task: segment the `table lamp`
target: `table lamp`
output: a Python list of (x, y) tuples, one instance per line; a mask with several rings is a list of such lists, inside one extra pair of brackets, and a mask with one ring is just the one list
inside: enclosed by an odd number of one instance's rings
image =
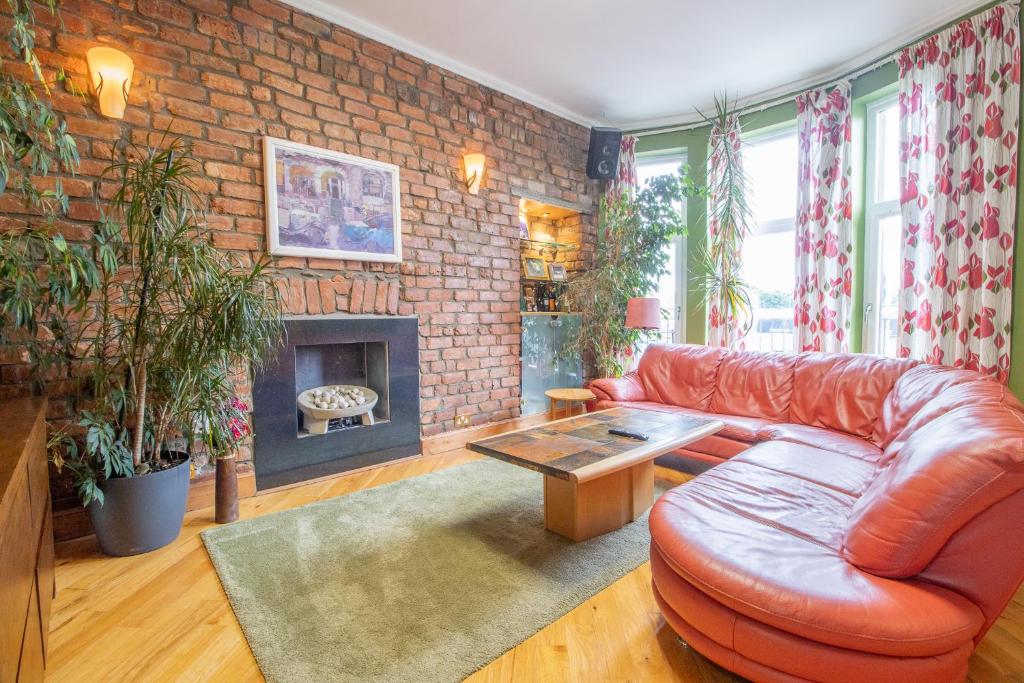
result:
[(660, 300), (652, 297), (635, 297), (628, 300), (626, 314), (625, 327), (630, 329), (653, 330), (660, 329), (662, 323), (661, 316)]

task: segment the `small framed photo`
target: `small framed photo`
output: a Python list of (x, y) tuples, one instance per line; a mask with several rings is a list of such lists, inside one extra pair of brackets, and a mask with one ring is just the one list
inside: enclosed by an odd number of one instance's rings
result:
[(564, 281), (567, 279), (566, 268), (564, 264), (556, 263), (552, 263), (548, 265), (549, 276), (552, 281)]
[(548, 278), (547, 265), (543, 259), (530, 257), (522, 258), (525, 277), (527, 279), (539, 280)]
[(270, 254), (374, 262), (402, 262), (399, 168), (395, 165), (265, 136), (264, 151), (267, 227)]

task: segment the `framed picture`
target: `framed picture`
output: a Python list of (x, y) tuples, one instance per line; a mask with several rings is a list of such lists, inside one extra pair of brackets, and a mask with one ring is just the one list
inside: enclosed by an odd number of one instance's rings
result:
[(547, 270), (547, 265), (543, 259), (530, 257), (525, 257), (522, 259), (524, 272), (526, 279), (547, 279), (548, 275)]
[(564, 281), (567, 277), (565, 264), (552, 263), (548, 265), (550, 279), (554, 281)]
[(264, 172), (269, 250), (271, 254), (344, 260), (387, 262), (402, 262), (399, 167), (390, 164), (270, 137), (264, 137)]

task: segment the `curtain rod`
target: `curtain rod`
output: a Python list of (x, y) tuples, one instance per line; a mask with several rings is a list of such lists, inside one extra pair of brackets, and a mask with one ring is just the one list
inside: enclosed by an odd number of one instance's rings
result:
[[(891, 62), (906, 49), (915, 45), (931, 36), (936, 34), (1000, 5), (1019, 6), (1021, 0), (997, 1), (986, 4), (969, 13), (951, 21), (940, 27), (914, 39), (895, 49), (878, 59), (866, 65), (855, 68), (842, 74), (809, 86), (760, 102), (751, 103), (738, 108), (734, 113), (741, 115), (763, 112), (767, 109), (793, 100), (806, 91), (827, 87), (848, 79), (852, 80), (871, 72)], [(705, 120), (696, 122), (625, 131), (626, 134), (640, 137), (665, 133), (690, 131), (710, 125)]]

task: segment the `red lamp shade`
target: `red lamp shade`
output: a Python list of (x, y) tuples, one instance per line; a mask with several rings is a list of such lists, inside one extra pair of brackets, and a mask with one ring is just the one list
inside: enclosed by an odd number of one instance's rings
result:
[(629, 300), (627, 304), (625, 327), (631, 329), (659, 329), (662, 323), (659, 299), (655, 298), (634, 297)]

